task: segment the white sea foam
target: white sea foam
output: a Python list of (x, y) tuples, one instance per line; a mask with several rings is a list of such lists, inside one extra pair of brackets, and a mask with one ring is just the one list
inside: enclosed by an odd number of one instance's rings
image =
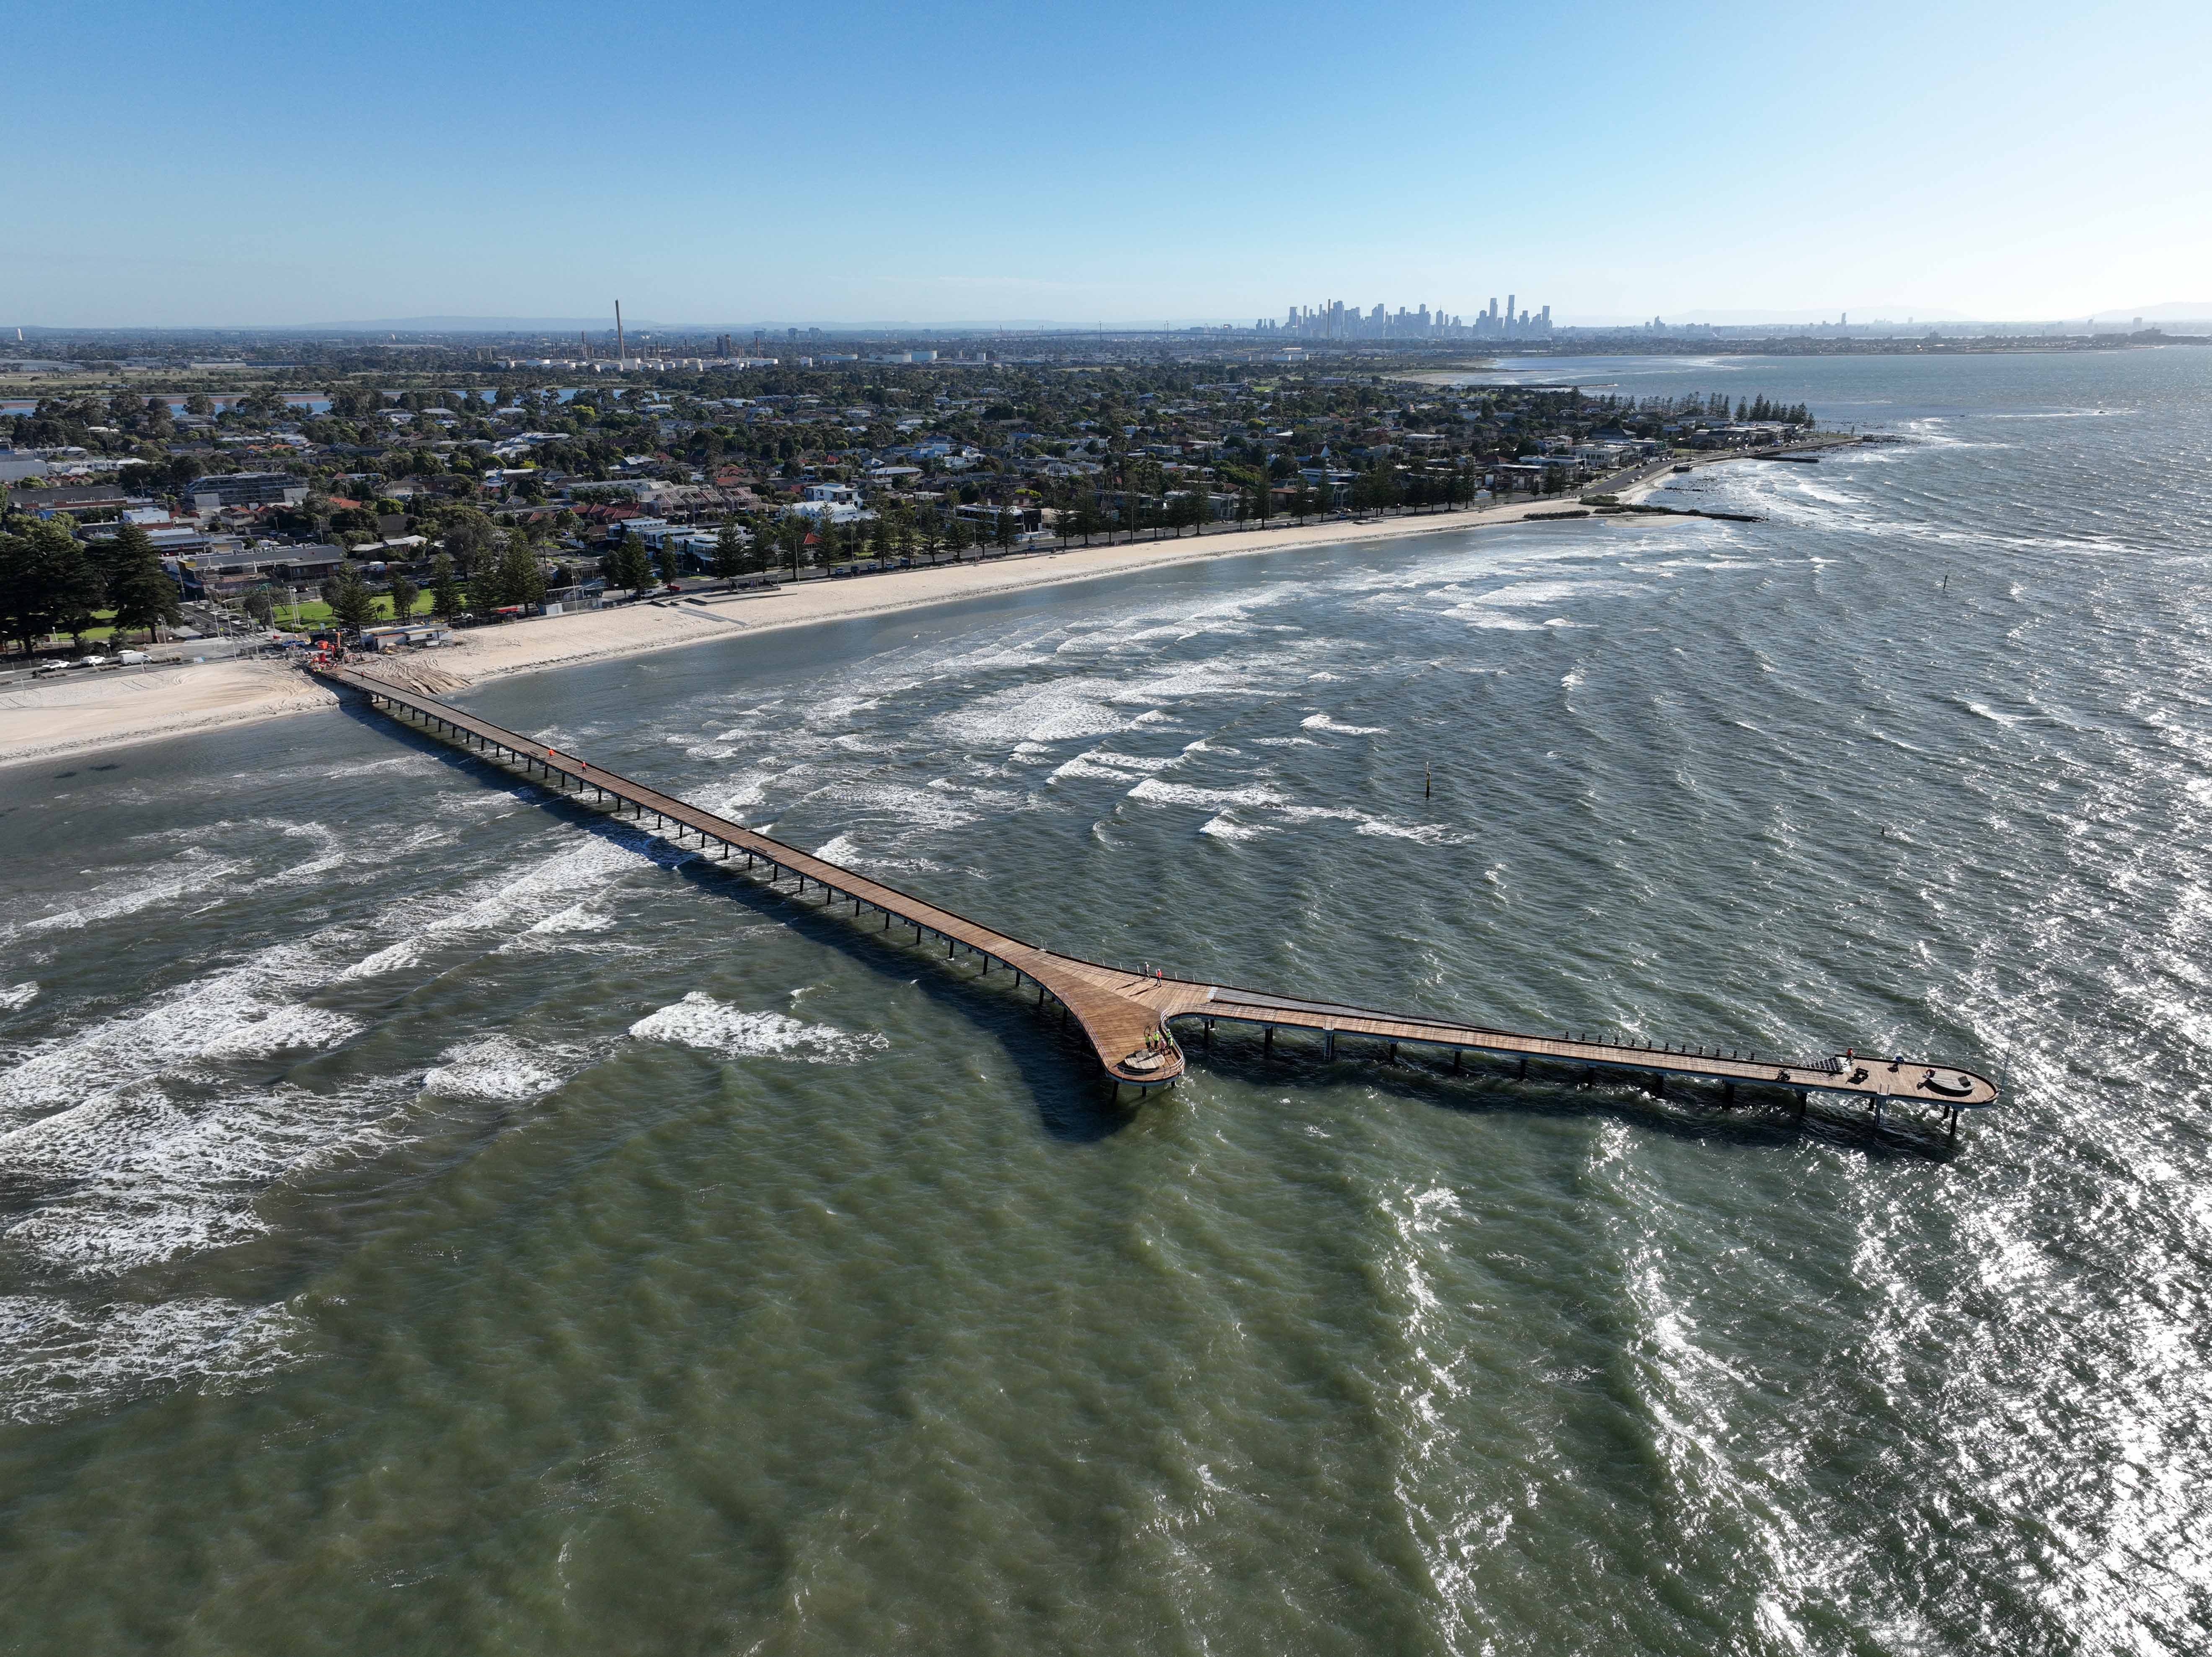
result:
[(583, 903), (579, 903), (556, 912), (538, 921), (528, 930), (534, 935), (551, 935), (605, 931), (617, 925), (613, 916)]
[(340, 835), (320, 822), (269, 822), (255, 825), (273, 828), (289, 839), (310, 841), (317, 848), (315, 855), (290, 863), (245, 889), (249, 891), (312, 883), (331, 871), (344, 866), (351, 861), (345, 841)]
[(190, 1384), (208, 1391), (240, 1389), (297, 1361), (304, 1326), (283, 1303), (261, 1305), (209, 1296), (146, 1303), (120, 1302), (92, 1308), (46, 1296), (0, 1296), (0, 1417), (26, 1423), (61, 1419)]
[(556, 907), (564, 907), (576, 901), (578, 890), (601, 886), (620, 875), (648, 866), (659, 859), (646, 850), (650, 842), (641, 838), (630, 843), (595, 836), (574, 842), (538, 864), (517, 872), (501, 873), (479, 896), (459, 910), (430, 922), (423, 930), (431, 935), (503, 929), (520, 923), (531, 924)]
[(340, 1012), (301, 1003), (272, 1006), (264, 1017), (243, 1021), (210, 1037), (200, 1049), (201, 1057), (217, 1059), (260, 1057), (290, 1049), (319, 1048), (335, 1046), (363, 1028), (357, 1019)]
[(832, 800), (844, 809), (840, 814), (845, 816), (888, 816), (901, 819), (909, 826), (928, 828), (952, 828), (975, 822), (977, 815), (963, 800), (942, 790), (899, 782), (870, 780), (836, 782), (810, 795), (811, 801)]
[(1569, 599), (1637, 596), (1651, 591), (1643, 584), (1602, 578), (1562, 579), (1521, 580), (1471, 596), (1470, 603), (1500, 608), (1548, 607)]
[(1107, 735), (1127, 727), (1130, 717), (1106, 705), (1115, 689), (1110, 683), (1076, 676), (1007, 688), (941, 714), (929, 723), (935, 730), (971, 750), (1024, 751), (1025, 745)]
[(1129, 791), (1126, 798), (1154, 803), (1213, 807), (1240, 805), (1255, 807), (1287, 804), (1287, 797), (1265, 786), (1256, 786), (1238, 789), (1208, 789), (1170, 781), (1150, 776)]
[(1404, 839), (1428, 845), (1455, 843), (1462, 838), (1439, 824), (1409, 825), (1395, 823), (1385, 819), (1369, 816), (1362, 820), (1355, 832), (1365, 835)]
[(1048, 782), (1081, 779), (1104, 780), (1126, 783), (1134, 775), (1159, 771), (1179, 762), (1181, 756), (1141, 757), (1092, 749), (1066, 762), (1048, 775)]
[(1248, 841), (1273, 831), (1263, 826), (1238, 823), (1233, 821), (1224, 813), (1218, 813), (1200, 827), (1200, 834), (1233, 842)]
[(1140, 703), (1158, 704), (1244, 693), (1282, 678), (1288, 664), (1279, 659), (1243, 658), (1184, 665), (1113, 688), (1109, 698), (1117, 704)]
[(666, 1041), (738, 1057), (769, 1057), (819, 1063), (851, 1063), (870, 1050), (887, 1047), (887, 1039), (877, 1033), (852, 1034), (826, 1023), (809, 1024), (779, 1012), (744, 1011), (696, 990), (678, 1003), (661, 1008), (630, 1026), (629, 1034), (638, 1039)]
[(1386, 734), (1388, 727), (1359, 725), (1338, 722), (1325, 713), (1316, 713), (1301, 720), (1301, 728), (1349, 735), (1366, 735)]
[(242, 871), (243, 865), (194, 846), (159, 864), (146, 868), (104, 871), (112, 877), (89, 892), (73, 897), (66, 907), (0, 928), (0, 941), (60, 931), (73, 931), (97, 923), (126, 917), (158, 906), (175, 906), (201, 892), (227, 884)]
[(0, 1011), (17, 1011), (29, 1005), (40, 994), (40, 986), (36, 980), (27, 980), (0, 989)]
[(407, 938), (377, 951), (343, 969), (339, 977), (348, 980), (372, 978), (414, 965), (422, 958), (422, 946), (417, 939)]
[(522, 1102), (539, 1097), (561, 1085), (585, 1056), (575, 1049), (551, 1043), (526, 1047), (508, 1035), (495, 1033), (473, 1038), (447, 1048), (441, 1056), (443, 1062), (425, 1073), (422, 1090), (434, 1095), (503, 1102)]
[(75, 1275), (97, 1278), (246, 1241), (267, 1229), (255, 1206), (262, 1191), (295, 1170), (390, 1142), (384, 1125), (399, 1102), (397, 1089), (379, 1083), (326, 1095), (295, 1087), (267, 1088), (212, 1100), (173, 1097), (157, 1082), (106, 1093), (0, 1137), (0, 1171), (31, 1187), (64, 1181), (70, 1187), (5, 1231), (5, 1247)]
[(331, 1044), (353, 1033), (359, 1025), (344, 1015), (303, 1006), (295, 996), (322, 981), (324, 972), (313, 950), (303, 944), (276, 946), (243, 964), (152, 997), (137, 1009), (43, 1042), (0, 1077), (0, 1122), (64, 1107), (204, 1057), (235, 1057)]

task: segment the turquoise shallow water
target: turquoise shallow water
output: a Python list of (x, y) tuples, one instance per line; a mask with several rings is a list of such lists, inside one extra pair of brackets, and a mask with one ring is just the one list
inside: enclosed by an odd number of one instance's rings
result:
[(0, 778), (0, 1599), (9, 1651), (2189, 1651), (2207, 1641), (2206, 993), (2204, 551), (2212, 359), (2178, 350), (2120, 356), (1550, 365), (1600, 384), (1783, 396), (1913, 440), (1811, 468), (1735, 466), (1684, 479), (1689, 502), (1753, 508), (1766, 523), (1558, 524), (1213, 564), (997, 604), (490, 684), (469, 706), (1060, 949), (1366, 1004), (1775, 1051), (1905, 1047), (2002, 1071), (2014, 1096), (1948, 1160), (1904, 1134), (1355, 1060), (1224, 1036), (1171, 1095), (1116, 1112), (1058, 1035), (998, 985), (759, 891), (368, 716), (339, 712)]

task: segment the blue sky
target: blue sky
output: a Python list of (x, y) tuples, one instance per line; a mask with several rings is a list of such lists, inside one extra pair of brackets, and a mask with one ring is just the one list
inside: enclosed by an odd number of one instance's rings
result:
[(275, 325), (422, 315), (599, 316), (619, 296), (630, 317), (698, 322), (1044, 319), (1118, 323), (1252, 317), (1328, 299), (1471, 311), (1510, 290), (1565, 319), (1735, 312), (2051, 317), (2212, 296), (2212, 116), (2204, 87), (2212, 6), (2058, 10), (1997, 3), (1899, 7), (1331, 5), (658, 5), (18, 3), (10, 37), (41, 44), (0, 101), (12, 185), (0, 247), (0, 325)]

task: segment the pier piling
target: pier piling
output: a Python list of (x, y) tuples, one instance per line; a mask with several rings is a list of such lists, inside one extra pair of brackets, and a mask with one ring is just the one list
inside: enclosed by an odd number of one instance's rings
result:
[(1539, 1036), (1420, 1015), (1397, 1014), (1127, 970), (1055, 952), (783, 844), (717, 815), (351, 667), (319, 667), (320, 677), (360, 694), (395, 720), (437, 732), (473, 752), (500, 757), (573, 793), (587, 790), (617, 818), (629, 817), (678, 846), (717, 847), (718, 863), (742, 853), (746, 871), (762, 871), (771, 889), (792, 875), (798, 896), (818, 884), (825, 908), (849, 897), (854, 920), (872, 906), (887, 932), (896, 920), (912, 926), (916, 945), (930, 935), (945, 939), (948, 959), (964, 948), (982, 958), (981, 977), (996, 963), (1036, 988), (1040, 1011), (1048, 997), (1059, 1005), (1059, 1027), (1079, 1023), (1117, 1092), (1126, 1084), (1143, 1092), (1176, 1081), (1187, 1062), (1169, 1027), (1177, 1019), (1197, 1018), (1209, 1049), (1218, 1020), (1261, 1026), (1263, 1054), (1271, 1057), (1278, 1028), (1318, 1029), (1325, 1060), (1335, 1060), (1339, 1030), (1380, 1040), (1391, 1063), (1405, 1042), (1450, 1051), (1455, 1073), (1468, 1050), (1516, 1061), (1516, 1080), (1528, 1081), (1534, 1058), (1577, 1066), (1581, 1086), (1595, 1085), (1601, 1070), (1642, 1075), (1657, 1098), (1671, 1077), (1717, 1081), (1732, 1105), (1738, 1080), (1781, 1086), (1792, 1094), (1801, 1121), (1812, 1090), (1865, 1097), (1880, 1127), (1891, 1097), (1913, 1098), (1943, 1110), (1947, 1137), (1955, 1144), (1960, 1113), (1995, 1104), (1999, 1090), (1989, 1079), (1955, 1065), (1895, 1059), (1880, 1078), (1826, 1060), (1759, 1064), (1756, 1054), (1671, 1045), (1662, 1049), (1592, 1039), (1584, 1032)]

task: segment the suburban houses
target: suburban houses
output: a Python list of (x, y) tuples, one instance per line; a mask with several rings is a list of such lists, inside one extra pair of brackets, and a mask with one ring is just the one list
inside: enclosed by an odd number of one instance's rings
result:
[(1706, 395), (1622, 400), (1559, 385), (1417, 383), (1356, 355), (1290, 369), (1267, 361), (1112, 347), (1015, 358), (905, 347), (892, 349), (604, 359), (330, 350), (325, 361), (164, 370), (159, 360), (78, 363), (72, 382), (0, 413), (0, 476), (9, 522), (62, 522), (87, 547), (122, 534), (154, 549), (199, 623), (307, 627), (379, 600), (461, 620), (604, 601), (691, 580), (809, 576), (1054, 540), (1559, 494), (1661, 451), (1764, 444), (1798, 434), (1806, 413)]

